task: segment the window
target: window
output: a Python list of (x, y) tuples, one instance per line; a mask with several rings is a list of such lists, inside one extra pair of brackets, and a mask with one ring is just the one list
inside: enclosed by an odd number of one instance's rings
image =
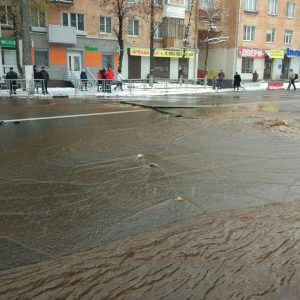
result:
[(100, 16), (100, 33), (107, 34), (111, 34), (112, 30), (112, 22), (111, 17), (104, 16)]
[(84, 31), (84, 16), (83, 14), (71, 13), (62, 13), (62, 22), (63, 26), (73, 27), (77, 29), (79, 31)]
[(0, 21), (1, 25), (11, 26), (13, 24), (12, 19), (12, 8), (8, 6), (0, 6)]
[(256, 12), (257, 10), (257, 0), (245, 0), (245, 5), (244, 9), (245, 11), (249, 11)]
[(139, 0), (128, 0), (128, 3), (133, 4), (138, 3)]
[(278, 0), (269, 0), (268, 7), (268, 14), (273, 15), (277, 15), (278, 11)]
[(36, 50), (34, 51), (35, 65), (40, 66), (48, 66), (49, 64), (49, 59), (48, 50)]
[(154, 27), (154, 38), (157, 39), (161, 39), (163, 38), (162, 33), (162, 24), (155, 24)]
[(34, 27), (46, 27), (46, 13), (45, 11), (41, 11), (37, 9), (32, 9), (31, 14), (31, 25)]
[(184, 33), (185, 28), (184, 21), (183, 19), (173, 18), (164, 18), (163, 21), (163, 36), (166, 37), (170, 37), (174, 38), (183, 39), (185, 31)]
[(295, 3), (287, 3), (286, 17), (287, 16), (289, 18), (294, 18), (295, 16)]
[(205, 10), (209, 10), (211, 6), (211, 0), (200, 0), (200, 1), (199, 5), (200, 9)]
[(244, 26), (244, 33), (243, 40), (248, 41), (254, 41), (255, 39), (255, 26), (246, 26), (248, 25)]
[(128, 22), (128, 35), (131, 36), (138, 37), (139, 35), (139, 21), (137, 20), (129, 19)]
[(275, 41), (275, 29), (271, 28), (270, 27), (267, 31), (266, 37), (266, 41), (269, 42), (274, 43)]
[(102, 57), (102, 68), (108, 68), (106, 67), (111, 66), (112, 68), (114, 67), (113, 62), (113, 55), (109, 54), (103, 54)]
[(242, 73), (251, 73), (252, 75), (253, 71), (253, 63), (254, 59), (252, 58), (242, 58)]
[(291, 44), (292, 42), (293, 31), (291, 30), (285, 30), (284, 39), (284, 43), (287, 44)]

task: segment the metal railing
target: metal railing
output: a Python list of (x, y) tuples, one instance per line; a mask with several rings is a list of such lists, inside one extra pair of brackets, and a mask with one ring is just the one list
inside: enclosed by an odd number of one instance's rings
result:
[(43, 81), (42, 79), (36, 80), (14, 79), (5, 79), (0, 81), (0, 96), (27, 96), (33, 94), (45, 93), (46, 92), (44, 79)]

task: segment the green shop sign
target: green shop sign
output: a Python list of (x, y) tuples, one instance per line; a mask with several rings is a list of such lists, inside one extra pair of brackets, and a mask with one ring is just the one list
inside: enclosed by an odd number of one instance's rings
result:
[(85, 45), (84, 48), (86, 51), (98, 51), (98, 48), (97, 47), (93, 47), (88, 45)]
[(0, 37), (0, 45), (1, 47), (10, 48), (14, 48), (15, 50), (16, 46), (16, 42), (14, 38), (8, 37)]

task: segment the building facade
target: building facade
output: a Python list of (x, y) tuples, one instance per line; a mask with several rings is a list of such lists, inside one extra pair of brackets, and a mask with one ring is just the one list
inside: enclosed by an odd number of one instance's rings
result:
[[(52, 0), (48, 11), (43, 11), (32, 9), (31, 39), (32, 45), (32, 63), (38, 66), (47, 66), (51, 79), (62, 80), (67, 80), (71, 78), (79, 78), (80, 71), (84, 68), (89, 70), (95, 76), (97, 71), (110, 65), (117, 71), (118, 65), (119, 46), (115, 30), (118, 26), (118, 19), (111, 7), (100, 7), (100, 1), (90, 0)], [(187, 45), (186, 58), (182, 59), (183, 51), (183, 40), (189, 13), (189, 7), (184, 0), (165, 0), (164, 3), (157, 4), (155, 16), (155, 45), (154, 76), (161, 78), (177, 79), (179, 66), (184, 65), (186, 77), (193, 80), (197, 74), (198, 58), (196, 47), (196, 21), (191, 24), (189, 32), (189, 41)], [(138, 79), (146, 79), (150, 69), (149, 43), (150, 39), (150, 18), (145, 14), (138, 14), (132, 17), (124, 17), (124, 37), (125, 51), (123, 61), (123, 74), (125, 78)], [(12, 36), (12, 22), (9, 17), (9, 7), (2, 6), (1, 22), (2, 34), (1, 38), (2, 70), (5, 74), (10, 66), (17, 69), (16, 50), (15, 40)], [(138, 5), (138, 1), (130, 1), (132, 5)]]
[[(227, 41), (213, 46), (208, 55), (208, 76), (214, 76), (220, 69), (224, 69), (227, 79), (232, 79), (235, 72), (240, 72), (243, 81), (252, 80), (253, 71), (257, 71), (260, 80), (278, 80), (287, 78), (289, 69), (293, 68), (296, 73), (300, 74), (300, 1), (296, 0), (228, 0), (223, 2), (222, 9), (224, 13), (222, 28), (222, 35), (229, 37)], [(203, 58), (205, 54), (200, 50), (199, 68), (203, 70)]]

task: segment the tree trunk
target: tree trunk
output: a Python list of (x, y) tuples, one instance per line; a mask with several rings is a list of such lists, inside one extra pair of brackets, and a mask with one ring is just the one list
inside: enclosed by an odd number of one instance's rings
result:
[(121, 73), (122, 71), (123, 60), (124, 52), (124, 48), (123, 31), (123, 14), (120, 12), (118, 16), (119, 22), (119, 27), (118, 34), (117, 34), (120, 51), (119, 56), (119, 66), (118, 68)]
[(30, 4), (28, 0), (21, 0), (21, 8), (23, 27), (23, 33), (22, 37), (23, 45), (23, 58), (22, 56), (23, 64), (23, 69), (24, 69), (26, 65), (32, 65), (31, 48), (31, 41), (30, 37), (31, 25), (30, 8)]
[(150, 80), (154, 81), (153, 80), (154, 62), (154, 0), (151, 0), (150, 6), (151, 4), (150, 17), (150, 68), (149, 72), (150, 76)]
[(16, 14), (12, 16), (13, 26), (13, 32), (16, 43), (16, 56), (18, 72), (23, 79), (24, 75), (24, 74), (21, 62), (20, 50), (20, 46), (21, 32), (20, 34), (21, 29), (19, 28), (17, 18), (19, 12), (17, 7), (16, 9)]

